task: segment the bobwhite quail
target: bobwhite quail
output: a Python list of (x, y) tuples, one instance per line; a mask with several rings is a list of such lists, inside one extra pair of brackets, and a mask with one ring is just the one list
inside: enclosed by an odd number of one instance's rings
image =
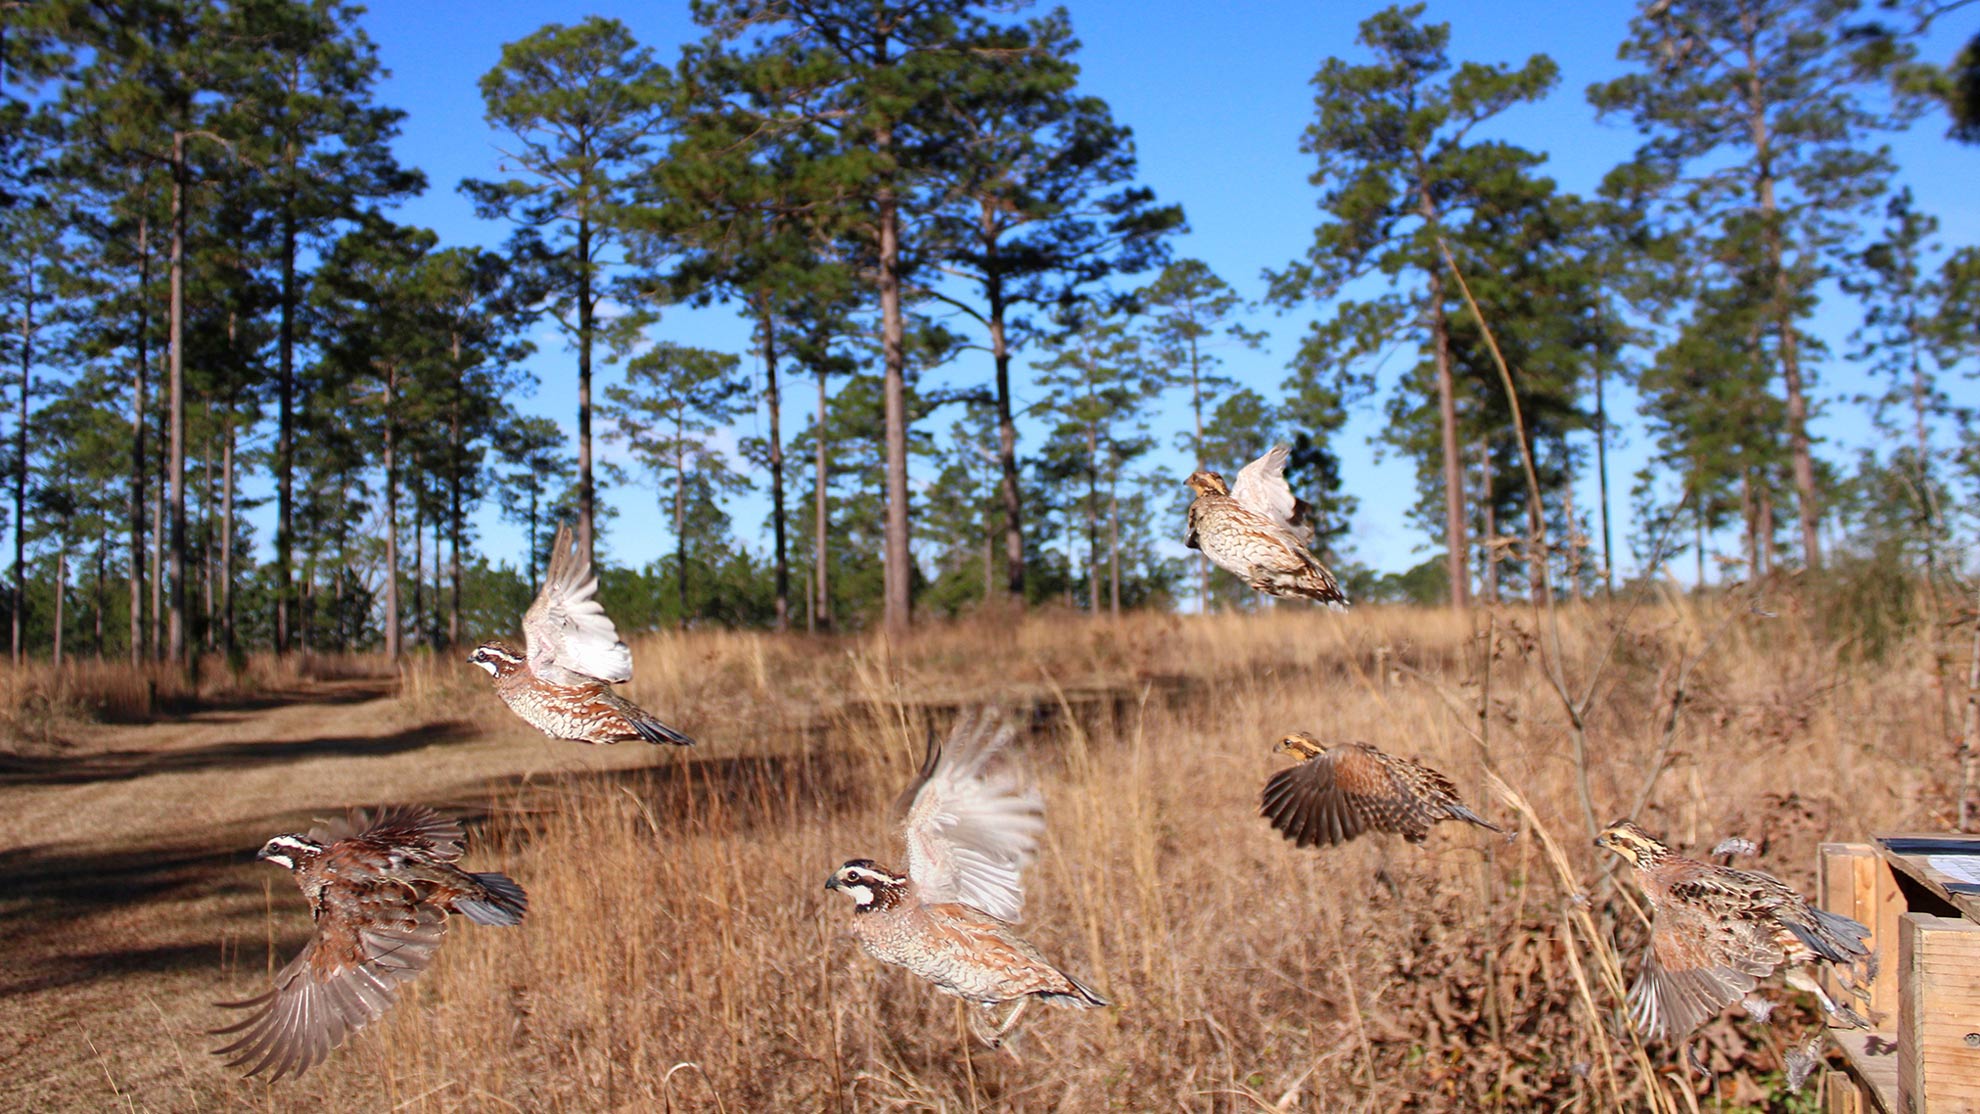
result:
[(1297, 733), (1282, 738), (1274, 750), (1299, 756), (1301, 763), (1273, 774), (1263, 790), (1261, 812), (1282, 835), (1300, 847), (1344, 843), (1371, 829), (1399, 834), (1412, 844), (1424, 841), (1432, 824), (1458, 819), (1501, 834), (1508, 834), (1463, 805), (1452, 783), (1442, 773), (1413, 760), (1391, 755), (1360, 741), (1327, 748), (1309, 734)]
[(1292, 494), (1283, 474), (1290, 449), (1278, 444), (1239, 471), (1235, 486), (1227, 486), (1221, 474), (1204, 470), (1189, 475), (1185, 484), (1196, 494), (1187, 512), (1188, 531), (1185, 544), (1204, 553), (1212, 562), (1238, 576), (1255, 590), (1274, 596), (1314, 600), (1339, 609), (1348, 602), (1331, 573), (1308, 550), (1315, 534), (1307, 522), (1308, 506)]
[(1866, 927), (1852, 919), (1814, 908), (1797, 892), (1771, 875), (1698, 861), (1675, 853), (1634, 823), (1620, 820), (1605, 830), (1595, 842), (1632, 865), (1653, 914), (1643, 970), (1628, 994), (1629, 1015), (1641, 1033), (1652, 1039), (1681, 1038), (1754, 989), (1760, 980), (1785, 966), (1788, 986), (1813, 991), (1830, 1017), (1854, 1028), (1869, 1024), (1856, 1010), (1831, 1000), (1804, 968), (1821, 963), (1841, 965), (1846, 982), (1851, 968), (1867, 959)]
[(373, 815), (362, 809), (303, 834), (282, 834), (267, 841), (256, 857), (290, 870), (310, 904), (316, 929), (302, 951), (276, 974), (274, 989), (258, 997), (221, 1006), (252, 1011), (244, 1020), (213, 1033), (242, 1035), (216, 1052), (251, 1076), (272, 1068), (271, 1083), (289, 1073), (299, 1077), (355, 1031), (386, 1012), (399, 988), (427, 966), (445, 934), (448, 913), (460, 913), (476, 924), (510, 926), (521, 922), (528, 906), (525, 892), (503, 873), (468, 873), (454, 865), (462, 853), (463, 832), (458, 823), (421, 806), (386, 806)]
[(604, 744), (642, 739), (657, 744), (691, 745), (693, 740), (617, 694), (611, 685), (628, 681), (632, 675), (631, 650), (619, 639), (615, 626), (594, 598), (598, 583), (587, 558), (580, 554), (568, 523), (556, 535), (541, 591), (523, 619), (527, 656), (498, 640), (482, 643), (467, 659), (492, 675), (496, 693), (515, 714), (552, 738)]
[(909, 867), (904, 875), (865, 858), (848, 861), (829, 878), (825, 887), (846, 893), (856, 902), (851, 933), (865, 952), (881, 962), (905, 968), (942, 991), (990, 1010), (1013, 1001), (1017, 1004), (992, 1032), (972, 1023), (972, 1029), (992, 1047), (998, 1047), (1033, 998), (1058, 1006), (1089, 1008), (1110, 1005), (1098, 992), (1055, 966), (1013, 930), (1024, 901), (1021, 871), (1034, 855), (1043, 826), (1042, 799), (1008, 768), (990, 769), (992, 761), (1013, 735), (988, 712), (960, 720), (945, 745), (932, 743), (919, 780), (901, 799), (909, 804), (902, 829)]

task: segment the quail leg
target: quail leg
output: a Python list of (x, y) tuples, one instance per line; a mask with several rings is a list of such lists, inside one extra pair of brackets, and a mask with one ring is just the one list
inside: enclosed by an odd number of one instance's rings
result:
[(1014, 1007), (996, 1030), (987, 1040), (990, 1047), (997, 1048), (1002, 1045), (1006, 1036), (1014, 1027), (1030, 1001), (1029, 997), (1018, 998)]
[(967, 1015), (967, 1024), (972, 1036), (992, 1048), (998, 1047), (999, 1034), (990, 1022), (995, 1008), (992, 1004), (984, 1003), (978, 1009), (970, 1010)]
[(1798, 968), (1786, 973), (1785, 982), (1789, 987), (1813, 993), (1818, 999), (1826, 1015), (1836, 1023), (1847, 1028), (1870, 1028), (1870, 1021), (1846, 1003), (1838, 1003), (1829, 997), (1805, 969)]

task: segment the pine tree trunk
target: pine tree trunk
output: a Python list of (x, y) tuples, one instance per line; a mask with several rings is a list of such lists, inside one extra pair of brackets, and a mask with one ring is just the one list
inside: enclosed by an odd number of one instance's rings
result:
[(213, 527), (217, 499), (215, 489), (215, 472), (212, 466), (214, 456), (211, 430), (213, 418), (211, 405), (202, 407), (206, 431), (199, 463), (199, 520), (202, 530), (200, 541), (200, 621), (196, 641), (201, 651), (211, 652), (214, 648), (217, 595), (215, 557), (216, 532)]
[(1110, 477), (1108, 538), (1110, 613), (1113, 619), (1119, 620), (1121, 611), (1121, 582), (1119, 540), (1118, 463), (1110, 468)]
[(388, 364), (384, 381), (383, 466), (386, 498), (385, 575), (384, 579), (385, 607), (385, 652), (389, 660), (397, 662), (401, 654), (400, 599), (398, 580), (398, 491), (395, 454), (395, 434), (396, 420), (394, 414), (397, 368), (396, 364)]
[[(883, 181), (874, 193), (878, 215), (878, 284), (882, 315), (882, 340), (884, 379), (886, 478), (885, 579), (884, 626), (889, 634), (897, 637), (906, 634), (911, 622), (911, 563), (909, 527), (907, 452), (907, 423), (904, 374), (904, 327), (899, 275), (899, 234), (897, 200), (891, 181)], [(876, 134), (875, 145), (883, 158), (892, 152), (892, 130), (883, 126)]]
[(66, 592), (67, 560), (69, 541), (66, 525), (59, 535), (54, 585), (53, 652), (53, 666), (58, 675), (62, 668), (64, 656), (65, 603)]
[(221, 650), (230, 662), (234, 660), (237, 651), (233, 588), (234, 574), (233, 542), (235, 527), (235, 433), (230, 416), (224, 434), (222, 464), (222, 504), (219, 566)]
[(1812, 570), (1820, 567), (1819, 514), (1810, 440), (1807, 429), (1808, 409), (1798, 351), (1798, 334), (1794, 322), (1794, 295), (1785, 265), (1785, 247), (1781, 231), (1762, 76), (1751, 37), (1746, 44), (1747, 73), (1748, 126), (1758, 172), (1755, 181), (1756, 200), (1763, 222), (1763, 242), (1773, 290), (1772, 310), (1785, 396), (1791, 461), (1796, 490), (1805, 566)]
[(299, 652), (307, 669), (307, 659), (314, 644), (314, 605), (316, 594), (317, 547), (313, 542), (305, 548), (305, 561), (298, 593), (298, 606), (296, 620)]
[[(1443, 271), (1433, 264), (1428, 273), (1427, 303), (1425, 309), (1432, 338), (1438, 396), (1444, 492), (1447, 558), (1446, 563), (1451, 605), (1462, 610), (1470, 604), (1466, 505), (1449, 332), (1449, 321), (1445, 312)], [(1434, 231), (1440, 218), (1426, 181), (1418, 179), (1418, 213)]]
[(138, 236), (139, 278), (132, 403), (132, 435), (131, 468), (127, 510), (129, 515), (129, 663), (135, 667), (143, 661), (145, 644), (143, 622), (144, 555), (146, 534), (146, 467), (148, 352), (149, 261), (148, 216), (140, 215)]
[[(1958, 807), (1959, 826), (1961, 831), (1972, 831), (1980, 820), (1980, 623), (1975, 623), (1970, 643), (1968, 681), (1962, 727), (1962, 740), (1959, 748), (1961, 785)], [(1972, 602), (1980, 611), (1980, 582), (1976, 582)]]
[(1096, 617), (1101, 613), (1101, 597), (1099, 563), (1099, 540), (1097, 482), (1097, 426), (1088, 424), (1087, 466), (1088, 492), (1086, 502), (1087, 532), (1087, 558), (1089, 589), (1089, 615)]
[(108, 531), (99, 536), (96, 548), (94, 602), (93, 647), (94, 656), (99, 662), (104, 658), (107, 602), (107, 557)]
[(452, 337), (452, 349), (454, 376), (449, 438), (450, 464), (448, 477), (449, 499), (449, 516), (448, 525), (450, 544), (447, 644), (450, 648), (460, 645), (462, 588), (461, 546), (463, 529), (462, 487), (465, 480), (466, 465), (463, 456), (462, 409), (464, 402), (464, 369), (461, 364), (460, 339), (457, 331)]
[[(150, 593), (150, 642), (153, 659), (166, 662), (168, 646), (165, 637), (165, 567), (164, 554), (167, 529), (165, 514), (164, 494), (166, 489), (165, 458), (162, 454), (158, 460), (160, 473), (152, 487), (151, 506)], [(160, 410), (161, 425), (165, 414)]]
[(830, 630), (832, 623), (829, 572), (828, 450), (825, 435), (828, 412), (827, 372), (821, 367), (817, 373), (817, 413), (814, 426), (815, 453), (814, 532), (814, 551), (813, 555), (816, 627), (821, 630)]
[(1741, 518), (1745, 534), (1746, 576), (1749, 582), (1757, 581), (1762, 576), (1759, 541), (1760, 532), (1757, 501), (1754, 496), (1752, 470), (1748, 468), (1742, 471), (1740, 492)]
[(1760, 486), (1760, 576), (1767, 576), (1774, 571), (1774, 484), (1763, 482)]
[(772, 515), (774, 540), (775, 630), (782, 632), (789, 630), (789, 605), (790, 585), (787, 546), (787, 529), (784, 494), (784, 464), (781, 437), (781, 401), (778, 380), (778, 353), (776, 345), (775, 321), (767, 295), (759, 295), (768, 415), (768, 453), (771, 478)]
[(1447, 559), (1451, 606), (1461, 609), (1469, 607), (1470, 595), (1465, 497), (1448, 321), (1444, 313), (1442, 272), (1433, 271), (1430, 278), (1427, 310), (1431, 331), (1437, 383), (1443, 465)]
[[(1807, 429), (1808, 407), (1798, 356), (1798, 339), (1790, 311), (1783, 310), (1780, 326), (1783, 374), (1786, 389), (1790, 447), (1805, 565), (1809, 569), (1819, 569), (1822, 561), (1819, 533), (1820, 512), (1813, 465), (1811, 443)], [(1778, 277), (1778, 296), (1784, 303), (1790, 298), (1785, 273)]]
[[(1007, 310), (999, 268), (991, 267), (986, 285), (988, 309), (988, 327), (995, 371), (998, 431), (998, 459), (1006, 564), (1006, 592), (1013, 602), (1022, 604), (1025, 598), (1025, 555), (1022, 496), (1017, 455), (1006, 318)], [(995, 253), (994, 241), (989, 248)]]
[(28, 447), (27, 441), (32, 358), (34, 277), (31, 258), (23, 263), (24, 287), (21, 334), (20, 373), (13, 497), (14, 574), (11, 595), (12, 641), (11, 660), (16, 666), (20, 664), (23, 652), (25, 597), (24, 545), (26, 529), (25, 503)]
[[(281, 279), (278, 330), (278, 373), (277, 384), (278, 418), (275, 459), (277, 498), (274, 649), (278, 655), (289, 653), (295, 602), (294, 567), (294, 414), (295, 382), (294, 369), (296, 290), (296, 258), (299, 238), (294, 211), (295, 193), (293, 184), (284, 191), (281, 227)], [(290, 175), (295, 172), (293, 142), (288, 149)]]
[(1566, 544), (1563, 556), (1564, 562), (1563, 575), (1570, 598), (1577, 601), (1581, 600), (1580, 581), (1580, 554), (1583, 550), (1577, 545), (1573, 495), (1574, 477), (1572, 469), (1564, 471), (1564, 481), (1562, 487), (1562, 511)]
[[(412, 534), (415, 548), (412, 581), (413, 596), (411, 629), (413, 646), (418, 647), (424, 643), (427, 629), (425, 607), (425, 532), (424, 503), (415, 489), (413, 496), (413, 515)], [(411, 463), (411, 473), (418, 475), (420, 468), (420, 461), (416, 457)]]
[[(1189, 337), (1192, 412), (1194, 421), (1194, 451), (1196, 459), (1195, 467), (1197, 471), (1205, 470), (1207, 465), (1205, 460), (1200, 369), (1200, 350), (1198, 337), (1192, 332)], [(1199, 613), (1208, 614), (1210, 609), (1208, 558), (1199, 552), (1195, 559)]]
[(1075, 518), (1068, 508), (1065, 518), (1065, 538), (1066, 572), (1064, 591), (1064, 603), (1069, 613), (1075, 609), (1074, 585), (1076, 581), (1073, 562), (1076, 551), (1078, 530)]
[(186, 235), (186, 202), (187, 176), (184, 133), (174, 133), (171, 206), (169, 361), (170, 420), (168, 466), (170, 525), (171, 590), (168, 611), (168, 659), (191, 671), (192, 661), (187, 642), (186, 619), (188, 584), (185, 490), (185, 388), (183, 371), (184, 343), (184, 243)]
[(1613, 559), (1608, 472), (1606, 458), (1607, 423), (1604, 396), (1604, 362), (1598, 358), (1594, 365), (1595, 405), (1594, 423), (1596, 435), (1600, 518), (1601, 522), (1604, 594), (1613, 596)]
[(684, 416), (683, 410), (677, 409), (675, 441), (675, 514), (674, 529), (676, 540), (677, 582), (681, 629), (688, 626), (688, 572), (686, 560), (685, 517), (686, 506), (685, 487)]
[(538, 541), (539, 535), (539, 498), (537, 486), (532, 482), (530, 490), (528, 565), (531, 591), (535, 592), (539, 586), (536, 559), (539, 549)]
[(1706, 587), (1705, 564), (1705, 516), (1702, 500), (1694, 508), (1695, 556), (1696, 588), (1701, 591)]
[(995, 496), (993, 491), (992, 498), (985, 503), (982, 560), (982, 599), (987, 606), (995, 599), (994, 549), (997, 532), (994, 516), (991, 511), (995, 504)]
[(587, 561), (595, 565), (595, 495), (591, 435), (591, 368), (594, 321), (591, 282), (591, 256), (592, 234), (588, 213), (581, 213), (578, 222), (576, 251), (578, 259), (579, 370), (578, 385), (579, 548)]
[(430, 624), (426, 630), (426, 645), (433, 647), (440, 645), (440, 545), (444, 523), (440, 518), (440, 514), (434, 514), (434, 605), (428, 611), (428, 620)]

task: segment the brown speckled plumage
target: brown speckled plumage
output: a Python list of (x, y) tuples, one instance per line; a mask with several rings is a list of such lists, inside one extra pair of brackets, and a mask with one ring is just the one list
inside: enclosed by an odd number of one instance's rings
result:
[(1628, 995), (1629, 1014), (1641, 1032), (1652, 1038), (1680, 1039), (1747, 994), (1778, 969), (1787, 969), (1789, 985), (1815, 992), (1832, 1019), (1846, 1025), (1863, 1026), (1869, 1023), (1846, 1004), (1836, 1003), (1797, 967), (1835, 964), (1847, 970), (1866, 960), (1868, 928), (1852, 919), (1812, 907), (1800, 894), (1770, 874), (1716, 865), (1679, 855), (1632, 822), (1620, 821), (1606, 829), (1595, 842), (1630, 863), (1654, 916), (1642, 971)]
[(1504, 835), (1504, 831), (1463, 805), (1452, 782), (1439, 772), (1411, 759), (1390, 755), (1364, 742), (1327, 747), (1303, 732), (1284, 737), (1274, 749), (1301, 757), (1301, 763), (1273, 774), (1262, 793), (1261, 812), (1283, 836), (1301, 846), (1339, 844), (1371, 830), (1398, 834), (1411, 843), (1423, 842), (1434, 823), (1458, 819)]
[(422, 806), (390, 806), (373, 813), (361, 810), (304, 834), (280, 834), (267, 842), (257, 857), (290, 870), (309, 903), (316, 931), (304, 949), (276, 975), (274, 989), (256, 998), (220, 1005), (250, 1011), (245, 1019), (214, 1033), (240, 1037), (215, 1053), (252, 1075), (271, 1070), (270, 1081), (306, 1072), (354, 1032), (376, 1018), (392, 1005), (398, 989), (428, 965), (444, 937), (449, 913), (458, 913), (481, 925), (516, 925), (527, 912), (527, 896), (506, 874), (465, 872), (455, 865), (462, 853), (463, 834), (459, 824)]
[(496, 693), (520, 718), (553, 738), (600, 744), (639, 740), (689, 746), (693, 740), (621, 696), (611, 686), (631, 679), (631, 652), (618, 638), (615, 627), (594, 598), (597, 582), (567, 523), (558, 530), (541, 590), (523, 620), (527, 654), (499, 641), (484, 642), (467, 659), (493, 676)]
[(1309, 551), (1314, 532), (1306, 522), (1307, 506), (1292, 495), (1282, 475), (1289, 450), (1277, 445), (1241, 471), (1236, 488), (1227, 485), (1220, 473), (1204, 471), (1191, 474), (1185, 483), (1196, 495), (1187, 512), (1188, 532), (1184, 543), (1203, 552), (1212, 562), (1241, 578), (1253, 589), (1274, 596), (1308, 599), (1341, 608), (1348, 600), (1329, 571)]
[(1099, 994), (1050, 963), (1033, 945), (1017, 936), (1012, 925), (963, 903), (923, 904), (909, 879), (877, 865), (854, 863), (834, 875), (835, 889), (866, 884), (875, 892), (875, 901), (857, 906), (851, 933), (864, 951), (876, 960), (903, 968), (935, 985), (940, 991), (989, 1007), (1033, 995), (1065, 1005), (1092, 1007), (1109, 1004)]
[(991, 764), (1013, 735), (986, 713), (960, 720), (946, 745), (933, 745), (916, 786), (904, 797), (907, 814), (902, 830), (908, 853), (908, 872), (896, 872), (863, 858), (847, 861), (825, 884), (850, 895), (856, 904), (851, 933), (871, 958), (906, 969), (947, 993), (987, 1008), (1010, 1002), (1017, 1004), (992, 1033), (978, 1029), (978, 1035), (996, 1047), (1034, 998), (1060, 1007), (1091, 1008), (1110, 1004), (1099, 993), (1046, 960), (1039, 950), (1016, 934), (1014, 924), (1024, 905), (1021, 871), (1034, 855), (1043, 824), (1041, 799), (1014, 773)]

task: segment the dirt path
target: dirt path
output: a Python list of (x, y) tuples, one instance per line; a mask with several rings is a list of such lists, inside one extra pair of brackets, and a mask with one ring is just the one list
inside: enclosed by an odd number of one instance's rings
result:
[(145, 725), (87, 728), (59, 757), (0, 757), (0, 1110), (187, 1109), (214, 1092), (206, 1029), (218, 1016), (209, 1005), (299, 946), (308, 928), (299, 896), (281, 873), (252, 862), (253, 852), (266, 837), (356, 804), (417, 800), (472, 813), (486, 808), (491, 789), (561, 772), (645, 766), (668, 757), (663, 749), (561, 745), (519, 726), (495, 730), (410, 710), (381, 682), (337, 682)]

